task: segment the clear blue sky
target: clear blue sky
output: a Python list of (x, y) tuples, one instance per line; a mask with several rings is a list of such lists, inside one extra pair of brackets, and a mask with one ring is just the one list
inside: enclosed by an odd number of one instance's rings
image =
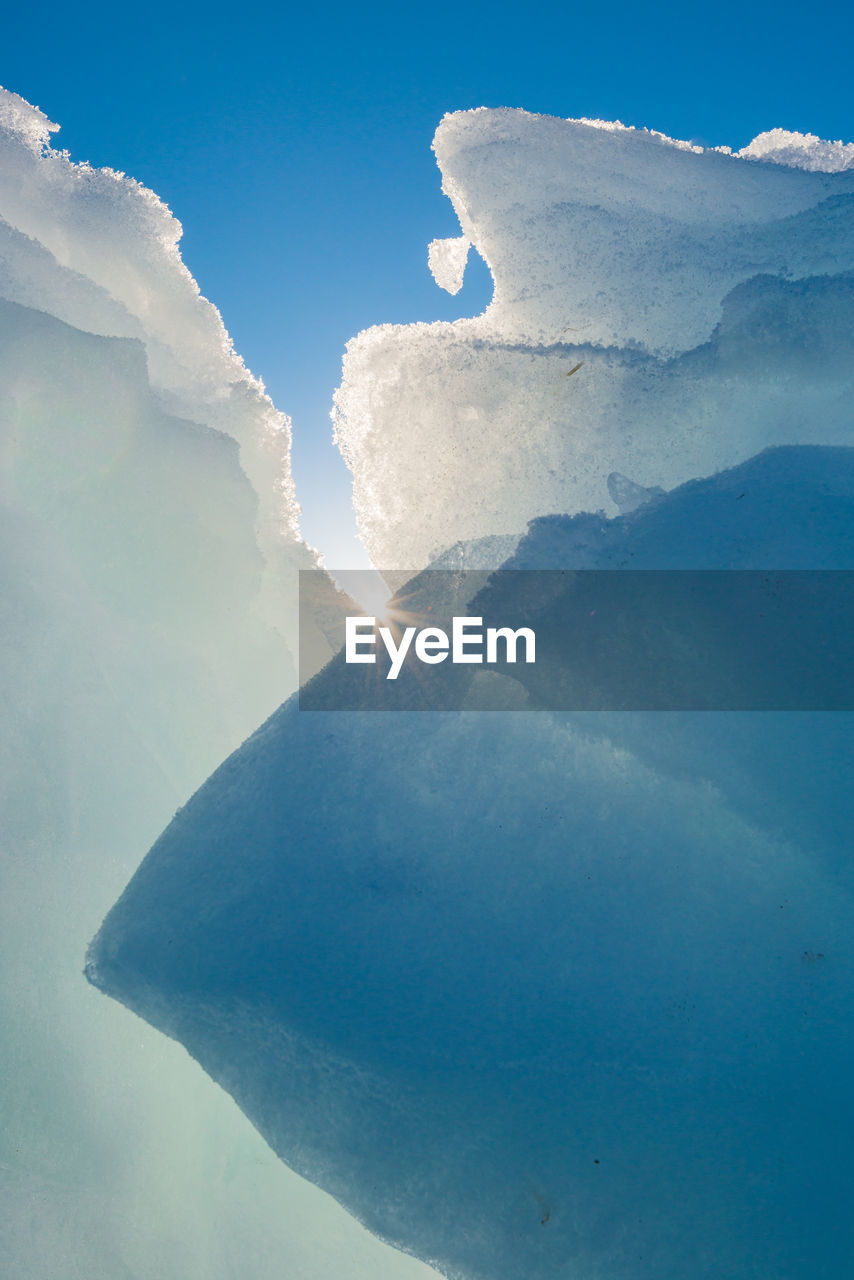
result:
[(0, 83), (36, 103), (63, 127), (56, 141), (76, 159), (121, 168), (158, 192), (184, 224), (183, 256), (204, 292), (220, 308), (238, 349), (295, 424), (294, 466), (308, 538), (327, 552), (330, 565), (352, 560), (348, 476), (331, 448), (328, 413), (347, 337), (373, 323), (453, 318), (482, 311), (491, 289), (485, 268), (471, 262), (464, 290), (453, 300), (436, 288), (425, 266), (429, 239), (459, 232), (429, 148), (434, 128), (445, 111), (476, 106), (513, 106), (564, 116), (603, 116), (712, 144), (744, 145), (755, 134), (774, 125), (854, 141), (851, 58), (854, 7), (849, 3), (672, 5), (466, 4), (269, 5), (249, 2), (238, 5), (18, 5), (4, 13)]

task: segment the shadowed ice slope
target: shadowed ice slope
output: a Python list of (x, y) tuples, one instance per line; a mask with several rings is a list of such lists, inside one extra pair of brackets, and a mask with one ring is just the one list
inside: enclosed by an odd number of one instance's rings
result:
[[(161, 835), (89, 950), (88, 978), (184, 1045), (233, 1096), (285, 1161), (328, 1190), (374, 1231), (450, 1275), (475, 1280), (598, 1278), (613, 1280), (834, 1280), (854, 1263), (847, 1189), (851, 1181), (850, 1024), (854, 1012), (850, 715), (601, 715), (300, 712), (292, 699), (214, 774)], [(657, 498), (620, 519), (557, 517), (535, 523), (509, 563), (515, 567), (638, 566), (851, 568), (854, 465), (849, 450), (775, 450), (736, 469)]]

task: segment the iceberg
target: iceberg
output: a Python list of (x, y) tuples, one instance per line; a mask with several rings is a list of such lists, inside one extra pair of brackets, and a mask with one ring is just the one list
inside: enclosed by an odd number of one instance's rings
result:
[(265, 559), (265, 603), (273, 612), (272, 623), (287, 632), (294, 612), (285, 587), (290, 585), (284, 566), (294, 559), (298, 536), (298, 512), (290, 469), (290, 422), (275, 406), (235, 352), (217, 309), (204, 297), (180, 257), (181, 225), (156, 194), (119, 172), (72, 162), (68, 154), (50, 148), (50, 137), (59, 128), (18, 95), (3, 91), (0, 109), (0, 244), (4, 248), (0, 279), (5, 299), (45, 312), (84, 332), (106, 337), (136, 339), (144, 349), (147, 375), (159, 404), (176, 417), (200, 423), (237, 441), (241, 469), (255, 489), (257, 537)]
[[(120, 173), (78, 164), (50, 145), (56, 125), (18, 96), (0, 91), (0, 426), (2, 430), (4, 810), (2, 923), (4, 1272), (15, 1280), (156, 1276), (165, 1280), (338, 1276), (414, 1280), (435, 1270), (454, 1280), (721, 1280), (809, 1280), (851, 1271), (849, 1098), (852, 946), (850, 715), (553, 714), (524, 663), (516, 713), (493, 711), (493, 686), (476, 674), (463, 713), (302, 712), (296, 699), (297, 579), (318, 557), (300, 538), (286, 420), (234, 351), (221, 319), (181, 263), (179, 223), (155, 194)], [(472, 246), (491, 268), (496, 294), (485, 315), (451, 324), (377, 327), (350, 343), (335, 404), (336, 437), (351, 468), (362, 535), (377, 565), (398, 585), (419, 569), (567, 568), (852, 569), (851, 344), (854, 168), (850, 146), (772, 130), (735, 156), (612, 124), (481, 109), (445, 117), (434, 147), (462, 234), (430, 244), (428, 262), (439, 287), (458, 292)], [(321, 578), (313, 688), (334, 687), (333, 625), (350, 604)]]
[(178, 254), (180, 225), (153, 193), (121, 174), (80, 165), (49, 145), (55, 126), (20, 97), (0, 91), (0, 511), (2, 780), (0, 784), (0, 1017), (3, 1027), (0, 1072), (0, 1271), (11, 1280), (113, 1280), (142, 1276), (170, 1280), (227, 1280), (239, 1271), (259, 1280), (282, 1276), (282, 1259), (307, 1278), (337, 1274), (343, 1254), (355, 1277), (415, 1277), (424, 1269), (383, 1249), (327, 1199), (286, 1170), (223, 1092), (174, 1044), (91, 991), (80, 974), (86, 944), (157, 834), (205, 778), (296, 686), (296, 586), (299, 569), (318, 562), (299, 535), (289, 464), (289, 424), (234, 352), (218, 313), (201, 295)]
[[(852, 1178), (849, 1091), (853, 911), (851, 861), (851, 714), (551, 713), (533, 666), (514, 669), (521, 711), (494, 711), (494, 677), (467, 674), (466, 711), (379, 714), (373, 682), (355, 711), (302, 711), (294, 695), (177, 812), (105, 919), (87, 954), (88, 980), (181, 1044), (232, 1097), (287, 1165), (327, 1191), (375, 1234), (454, 1280), (686, 1280), (804, 1280), (847, 1273), (854, 1259), (846, 1192)], [(433, 145), (463, 234), (429, 246), (436, 283), (454, 292), (472, 245), (493, 271), (496, 295), (484, 316), (449, 324), (376, 327), (350, 342), (335, 405), (336, 436), (353, 473), (360, 529), (375, 561), (408, 600), (428, 564), (448, 572), (465, 613), (465, 569), (490, 593), (489, 569), (825, 570), (854, 569), (854, 469), (850, 406), (854, 171), (848, 146), (773, 132), (734, 156), (611, 124), (483, 110), (445, 117)], [(341, 656), (315, 674), (310, 688), (334, 708)]]
[(854, 154), (851, 147), (774, 130), (735, 155), (600, 121), (560, 120), (519, 111), (479, 109), (445, 116), (433, 143), (446, 191), (459, 218), (463, 238), (431, 245), (431, 265), (439, 285), (456, 288), (458, 270), (451, 246), (472, 244), (494, 277), (494, 299), (482, 316), (450, 323), (385, 325), (364, 331), (349, 343), (334, 412), (336, 435), (352, 474), (360, 530), (377, 567), (419, 570), (452, 543), (523, 532), (529, 519), (554, 512), (614, 511), (607, 479), (615, 471), (644, 488), (668, 488), (737, 464), (772, 445), (851, 443)]
[[(581, 1279), (667, 1280), (840, 1275), (854, 1254), (843, 1190), (852, 1175), (847, 1133), (853, 903), (850, 861), (852, 720), (849, 714), (550, 713), (534, 668), (517, 667), (521, 712), (498, 713), (488, 678), (471, 675), (465, 711), (384, 714), (370, 683), (359, 711), (302, 711), (292, 698), (210, 778), (160, 837), (92, 942), (88, 978), (184, 1046), (234, 1098), (285, 1162), (329, 1192), (376, 1234), (456, 1280)], [(433, 144), (463, 235), (429, 246), (435, 282), (454, 292), (472, 245), (493, 271), (496, 295), (484, 316), (449, 324), (377, 327), (350, 342), (334, 410), (338, 440), (352, 471), (361, 530), (375, 560), (397, 584), (428, 564), (446, 569), (851, 570), (854, 481), (850, 405), (854, 173), (847, 148), (773, 134), (735, 156), (600, 122), (550, 120), (506, 110), (446, 116)], [(314, 705), (336, 707), (339, 657), (313, 679)]]
[[(850, 853), (852, 717), (848, 714), (554, 714), (547, 711), (378, 714), (368, 696), (361, 711), (301, 711), (293, 698), (223, 765), (173, 820), (111, 912), (90, 949), (87, 972), (93, 982), (182, 1044), (234, 1098), (288, 1164), (326, 1189), (377, 1234), (453, 1277), (499, 1280), (608, 1276), (616, 1280), (715, 1280), (843, 1274), (853, 1259), (847, 1200), (853, 1161), (847, 1140), (854, 910)], [(534, 522), (506, 567), (766, 568), (771, 564), (827, 569), (853, 566), (854, 449), (776, 449), (725, 474), (695, 481), (619, 518), (551, 516)], [(536, 696), (536, 668), (519, 664), (516, 677)], [(314, 679), (335, 687), (335, 663)]]

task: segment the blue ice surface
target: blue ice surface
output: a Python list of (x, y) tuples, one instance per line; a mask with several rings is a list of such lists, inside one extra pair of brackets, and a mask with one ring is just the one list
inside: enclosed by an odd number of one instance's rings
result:
[[(86, 964), (90, 980), (181, 1043), (234, 1098), (284, 1161), (326, 1189), (381, 1237), (465, 1280), (760, 1280), (840, 1280), (854, 1265), (850, 1192), (854, 1167), (851, 1099), (854, 933), (851, 764), (854, 723), (850, 714), (300, 713), (292, 698), (215, 772), (160, 837), (95, 938)], [(652, 500), (623, 517), (549, 517), (533, 522), (508, 567), (854, 568), (854, 449), (786, 448)]]

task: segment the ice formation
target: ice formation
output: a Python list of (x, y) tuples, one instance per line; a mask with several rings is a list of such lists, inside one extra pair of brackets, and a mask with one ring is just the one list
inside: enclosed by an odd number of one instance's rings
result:
[(428, 248), (428, 265), (437, 284), (452, 295), (457, 294), (462, 286), (471, 243), (466, 236), (459, 237), (433, 240)]
[[(616, 471), (642, 487), (669, 487), (744, 460), (771, 444), (850, 443), (854, 316), (854, 172), (851, 147), (778, 131), (762, 135), (737, 156), (600, 121), (565, 121), (516, 111), (479, 109), (446, 116), (435, 135), (434, 150), (465, 240), (485, 259), (495, 280), (494, 298), (483, 316), (451, 323), (377, 327), (349, 343), (335, 409), (336, 435), (351, 470), (362, 535), (378, 567), (418, 568), (456, 541), (521, 532), (530, 518), (556, 511), (610, 509), (607, 476)], [(433, 273), (444, 288), (453, 275), (445, 260)]]
[[(326, 1188), (373, 1230), (455, 1278), (499, 1280), (607, 1277), (611, 1280), (796, 1280), (845, 1274), (854, 1258), (847, 1194), (853, 1167), (848, 1135), (854, 905), (850, 850), (854, 805), (845, 778), (852, 745), (851, 715), (602, 715), (300, 712), (291, 701), (222, 766), (165, 831), (106, 921), (89, 954), (89, 978), (181, 1042), (234, 1097), (288, 1163)], [(776, 449), (723, 475), (687, 485), (622, 517), (552, 517), (535, 522), (509, 567), (854, 567), (854, 449)], [(536, 697), (535, 669), (520, 665), (517, 676)]]
[[(804, 1280), (847, 1273), (854, 1258), (848, 1211), (852, 899), (851, 715), (474, 714), (491, 705), (489, 686), (474, 676), (466, 713), (319, 712), (286, 703), (175, 816), (104, 923), (89, 952), (88, 977), (183, 1044), (232, 1095), (287, 1163), (328, 1190), (378, 1234), (462, 1280), (686, 1280)], [(380, 568), (419, 569), (439, 546), (443, 565), (579, 568), (853, 568), (854, 466), (851, 449), (852, 183), (845, 149), (775, 137), (740, 158), (601, 122), (561, 122), (506, 110), (447, 116), (434, 144), (463, 235), (430, 254), (438, 284), (455, 287), (464, 242), (482, 254), (496, 279), (494, 303), (475, 321), (369, 330), (350, 345), (336, 405), (338, 438), (351, 465), (363, 533)], [(542, 698), (527, 666), (517, 676), (529, 706)], [(321, 690), (336, 681), (334, 662), (314, 679)]]
[(201, 293), (179, 255), (180, 224), (156, 194), (119, 172), (73, 163), (66, 153), (50, 149), (50, 136), (58, 127), (17, 95), (2, 91), (2, 165), (0, 169), (0, 236), (2, 240), (0, 287), (4, 298), (48, 313), (89, 334), (139, 340), (144, 348), (147, 375), (159, 405), (172, 415), (203, 424), (238, 441), (241, 468), (254, 487), (258, 505), (257, 532), (265, 563), (264, 604), (274, 612), (271, 621), (282, 629), (292, 628), (292, 608), (283, 607), (282, 581), (297, 538), (298, 513), (290, 470), (290, 422), (275, 407), (235, 353), (218, 311)]
[[(320, 1280), (339, 1271), (342, 1252), (363, 1280), (384, 1274), (380, 1247), (284, 1168), (235, 1108), (177, 1047), (94, 994), (81, 977), (81, 958), (90, 936), (160, 829), (213, 768), (295, 687), (293, 598), (298, 567), (316, 562), (297, 534), (288, 460), (288, 425), (234, 353), (217, 311), (201, 296), (178, 254), (179, 225), (153, 193), (116, 173), (91, 169), (48, 147), (53, 125), (20, 98), (0, 91), (0, 508), (2, 581), (0, 935), (2, 1041), (0, 1075), (0, 1271), (8, 1280), (227, 1279), (239, 1273), (266, 1280), (281, 1276), (284, 1256), (299, 1273)], [(423, 1270), (403, 1258), (387, 1273), (402, 1277)]]
[[(20, 98), (0, 92), (0, 422), (2, 426), (5, 782), (2, 929), (4, 1045), (3, 1268), (13, 1280), (155, 1276), (160, 1280), (272, 1280), (286, 1270), (319, 1279), (423, 1276), (422, 1263), (382, 1251), (274, 1158), (229, 1100), (180, 1049), (84, 985), (78, 967), (89, 936), (88, 977), (191, 1052), (291, 1167), (325, 1189), (377, 1234), (462, 1280), (721, 1280), (807, 1280), (851, 1271), (848, 1034), (852, 1016), (851, 717), (301, 714), (290, 699), (236, 752), (228, 754), (293, 689), (294, 573), (315, 560), (297, 536), (286, 423), (233, 352), (220, 319), (180, 263), (177, 223), (154, 195), (122, 175), (75, 164), (49, 145), (54, 126)], [(380, 568), (420, 568), (439, 547), (443, 565), (538, 567), (854, 567), (850, 417), (854, 175), (847, 146), (773, 131), (735, 157), (599, 121), (554, 121), (508, 110), (446, 117), (435, 147), (463, 234), (430, 246), (435, 280), (454, 291), (472, 244), (495, 276), (495, 300), (476, 321), (370, 330), (351, 344), (337, 401), (337, 433), (354, 473), (362, 530)], [(470, 707), (489, 707), (489, 689), (473, 679)]]
[(812, 134), (802, 134), (777, 128), (760, 134), (737, 154), (742, 157), (769, 161), (808, 171), (832, 173), (854, 169), (854, 143), (844, 143), (840, 141), (825, 141)]

